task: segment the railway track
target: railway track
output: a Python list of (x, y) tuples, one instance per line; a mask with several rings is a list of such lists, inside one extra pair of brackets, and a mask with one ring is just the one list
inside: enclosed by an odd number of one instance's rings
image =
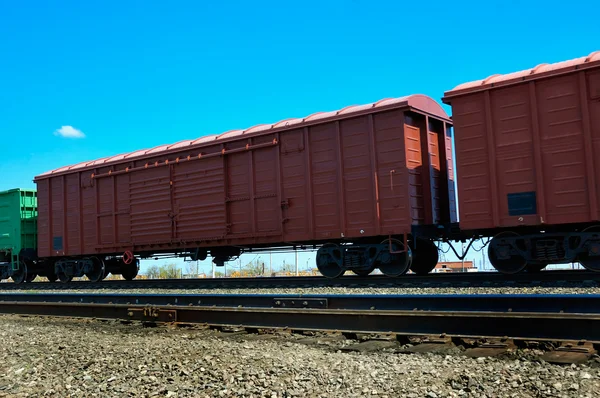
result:
[(241, 327), (249, 329), (280, 329), (395, 334), (399, 336), (433, 335), (463, 338), (484, 338), (559, 341), (582, 341), (600, 343), (600, 295), (384, 295), (201, 295), (43, 294), (23, 294), (5, 293), (0, 296), (0, 313), (54, 316), (106, 318), (126, 321), (161, 322), (195, 324), (223, 327)]
[(10, 282), (0, 283), (0, 290), (88, 290), (161, 289), (189, 289), (280, 288), (335, 287), (478, 287), (531, 286), (556, 286), (565, 287), (588, 286), (600, 286), (600, 273), (591, 272), (582, 270), (557, 270), (534, 273), (521, 273), (513, 275), (507, 275), (495, 272), (457, 273), (429, 274), (423, 276), (411, 274), (393, 278), (380, 275), (358, 276), (347, 276), (335, 279), (330, 279), (319, 276), (299, 277), (259, 277), (237, 278), (169, 279), (156, 279), (127, 281), (123, 280), (107, 280), (96, 283), (85, 281), (74, 281), (67, 284), (44, 282), (35, 282), (18, 285)]

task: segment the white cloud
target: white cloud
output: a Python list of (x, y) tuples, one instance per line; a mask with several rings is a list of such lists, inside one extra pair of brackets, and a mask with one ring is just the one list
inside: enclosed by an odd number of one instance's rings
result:
[(86, 136), (85, 135), (81, 130), (77, 129), (72, 126), (62, 126), (61, 128), (54, 131), (54, 135), (59, 136), (66, 138), (83, 138)]

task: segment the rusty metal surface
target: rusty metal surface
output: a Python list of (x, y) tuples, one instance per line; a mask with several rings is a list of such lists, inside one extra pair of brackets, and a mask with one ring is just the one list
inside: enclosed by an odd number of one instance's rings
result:
[(471, 346), (466, 348), (463, 354), (466, 356), (474, 358), (483, 357), (494, 357), (502, 355), (508, 352), (513, 351), (517, 349), (517, 347), (512, 340), (505, 339), (501, 339), (497, 341), (487, 341), (481, 342), (477, 341)]
[(567, 342), (553, 351), (545, 353), (541, 358), (547, 362), (561, 364), (584, 363), (588, 361), (592, 356), (597, 355), (597, 351), (591, 342), (580, 341), (578, 342)]
[(82, 293), (64, 294), (42, 293), (38, 294), (22, 293), (0, 293), (0, 302), (38, 303), (120, 304), (133, 305), (203, 307), (302, 309), (378, 310), (399, 311), (425, 311), (519, 313), (595, 314), (600, 316), (600, 295), (558, 295), (509, 295), (503, 294), (463, 295), (297, 295), (251, 294), (88, 294)]
[(429, 97), (414, 95), (310, 116), (165, 146), (63, 168), (36, 177), (40, 214), (38, 222), (38, 254), (43, 257), (101, 253), (120, 254), (126, 251), (156, 253), (196, 247), (242, 246), (277, 246), (287, 242), (310, 243), (346, 238), (383, 237), (411, 232), (412, 225), (451, 221), (456, 214), (449, 188), (453, 185), (451, 141), (447, 134), (451, 123), (441, 106)]
[(490, 78), (459, 86), (446, 94), (444, 101), (452, 105), (457, 163), (459, 205), (462, 230), (549, 224), (585, 223), (600, 220), (600, 173), (595, 172), (600, 166), (594, 154), (600, 151), (600, 51), (579, 59), (551, 65), (543, 65), (523, 72)]
[(487, 312), (427, 311), (391, 311), (292, 309), (211, 307), (159, 307), (132, 305), (59, 303), (34, 303), (0, 302), (0, 313), (14, 313), (18, 314), (105, 318), (154, 322), (170, 322), (174, 320), (181, 323), (258, 328), (278, 328), (298, 330), (311, 330), (368, 333), (391, 333), (411, 335), (430, 335), (443, 334), (454, 337), (485, 337), (546, 340), (586, 340), (592, 342), (600, 342), (600, 316), (596, 314), (493, 313)]

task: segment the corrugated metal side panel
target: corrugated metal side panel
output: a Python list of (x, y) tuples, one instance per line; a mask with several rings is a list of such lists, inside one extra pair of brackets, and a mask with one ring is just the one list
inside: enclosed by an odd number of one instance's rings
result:
[(92, 184), (87, 173), (82, 173), (80, 176), (81, 198), (82, 228), (82, 242), (84, 253), (94, 253), (99, 243), (97, 229), (98, 221), (96, 205), (97, 205), (96, 194), (97, 185), (98, 181), (96, 179), (93, 184)]
[[(258, 233), (281, 233), (282, 230), (280, 218), (281, 208), (279, 203), (277, 173), (280, 166), (277, 162), (279, 147), (272, 147), (264, 148), (248, 152), (251, 158), (254, 184), (251, 188), (254, 197), (255, 225), (255, 231)], [(268, 136), (264, 136), (255, 138), (252, 143), (254, 145), (266, 143), (272, 141), (272, 137)]]
[[(424, 224), (427, 210), (424, 206), (424, 195), (423, 166), (423, 160), (421, 154), (421, 133), (420, 128), (406, 124), (404, 130), (406, 165), (408, 176), (408, 184), (406, 188), (408, 191), (411, 223), (417, 225)], [(402, 185), (394, 189), (405, 189)]]
[(308, 240), (312, 238), (311, 230), (313, 221), (312, 210), (312, 191), (310, 173), (310, 151), (307, 147), (307, 140), (304, 129), (299, 129), (281, 134), (280, 149), (281, 159), (282, 199), (284, 203), (282, 212), (283, 222), (283, 232), (286, 240), (293, 241)]
[(64, 193), (65, 185), (63, 176), (59, 176), (51, 179), (50, 193), (51, 201), (51, 211), (50, 215), (51, 219), (51, 230), (50, 228), (51, 238), (52, 252), (57, 255), (64, 255), (67, 244), (65, 230), (65, 208)]
[(66, 231), (68, 246), (66, 249), (68, 254), (78, 254), (82, 252), (80, 231), (81, 227), (80, 222), (80, 206), (79, 193), (80, 187), (79, 174), (77, 173), (66, 176), (66, 197), (65, 197), (67, 213), (67, 226)]
[(20, 196), (20, 227), (21, 231), (20, 242), (20, 248), (24, 248), (33, 249), (37, 248), (37, 192), (34, 190), (29, 190), (19, 190)]
[(120, 175), (113, 177), (115, 186), (116, 209), (116, 214), (115, 218), (116, 222), (116, 237), (117, 243), (124, 244), (131, 243), (131, 228), (130, 205), (130, 177), (129, 173), (124, 175)]
[(453, 120), (456, 131), (454, 142), (455, 147), (458, 182), (458, 192), (460, 223), (462, 229), (492, 228), (494, 226), (492, 217), (491, 198), (491, 190), (490, 161), (486, 128), (485, 110), (483, 94), (475, 94), (455, 99), (452, 103)]
[[(226, 188), (227, 208), (227, 222), (230, 235), (247, 235), (252, 233), (253, 224), (251, 218), (252, 215), (250, 187), (253, 183), (253, 173), (249, 166), (251, 159), (251, 152), (244, 152), (234, 153), (225, 157), (227, 189)], [(246, 142), (239, 141), (230, 144), (227, 149), (235, 149), (244, 147)]]
[(38, 195), (38, 236), (37, 240), (38, 256), (44, 257), (52, 255), (51, 254), (50, 220), (49, 183), (50, 179), (44, 179), (46, 180), (41, 180), (36, 183)]
[(99, 242), (101, 246), (105, 246), (114, 244), (115, 219), (113, 214), (114, 204), (113, 199), (115, 187), (114, 186), (114, 177), (108, 177), (97, 180), (98, 188), (98, 195), (99, 213), (97, 214), (98, 218), (100, 235), (100, 240)]
[[(588, 90), (587, 95), (590, 101), (595, 103), (600, 102), (600, 70), (594, 70), (596, 71), (591, 71), (587, 73), (587, 82)], [(594, 114), (592, 111), (592, 115), (596, 118), (594, 119), (597, 120), (598, 114)]]
[[(600, 69), (587, 74), (587, 82), (588, 90), (587, 94), (589, 115), (592, 140), (592, 152), (597, 156), (600, 152)], [(595, 172), (596, 192), (596, 196), (599, 200), (596, 218), (600, 220), (600, 172)], [(600, 167), (600, 163), (596, 157), (596, 171)]]
[(430, 176), (430, 189), (429, 193), (431, 200), (431, 216), (428, 221), (433, 224), (444, 222), (441, 218), (442, 208), (443, 203), (446, 205), (448, 204), (442, 200), (448, 195), (442, 191), (447, 189), (447, 185), (446, 180), (442, 181), (442, 176), (441, 172), (442, 166), (442, 162), (440, 146), (440, 135), (443, 135), (442, 124), (440, 123), (435, 124), (432, 120), (428, 119), (428, 125), (425, 133), (426, 135), (427, 151), (422, 154), (428, 156), (429, 160), (428, 164)]
[[(20, 249), (21, 221), (19, 212), (20, 208), (20, 192), (16, 190), (0, 192), (0, 250), (14, 250), (18, 253)], [(5, 261), (12, 261), (8, 257)]]
[[(83, 246), (83, 253), (116, 252), (131, 248), (137, 252), (149, 250), (164, 249), (186, 246), (195, 241), (207, 245), (226, 245), (336, 239), (341, 237), (366, 236), (408, 233), (413, 221), (409, 209), (414, 209), (414, 222), (422, 222), (428, 210), (423, 206), (422, 160), (424, 130), (417, 127), (409, 131), (408, 157), (404, 140), (405, 126), (405, 110), (389, 110), (305, 127), (283, 133), (268, 134), (204, 148), (185, 149), (166, 158), (161, 155), (130, 162), (129, 169), (115, 170), (106, 166), (93, 170), (95, 179), (87, 172), (67, 181), (68, 212), (75, 211), (79, 199), (82, 217), (79, 241)], [(64, 189), (59, 176), (50, 180), (54, 199), (62, 203), (61, 193)], [(65, 214), (50, 212), (59, 224), (47, 223), (59, 232)], [(68, 219), (69, 240), (76, 246), (78, 241), (73, 235), (75, 219)], [(412, 196), (408, 195), (409, 168), (412, 170)], [(76, 189), (72, 184), (79, 180), (79, 198)]]
[(408, 178), (407, 173), (407, 162), (405, 154), (404, 125), (404, 115), (402, 111), (390, 111), (373, 115), (375, 148), (377, 163), (378, 187), (379, 197), (381, 233), (385, 235), (411, 231), (411, 223), (409, 208), (409, 201), (407, 185)]
[(309, 132), (310, 164), (312, 183), (313, 215), (315, 237), (319, 239), (341, 238), (339, 185), (338, 174), (338, 149), (336, 129), (334, 122), (310, 127)]
[(14, 189), (6, 191), (0, 192), (0, 261), (12, 261), (10, 254), (18, 255), (22, 249), (35, 249), (37, 246), (37, 202), (36, 191), (25, 189)]
[(584, 142), (580, 100), (577, 75), (571, 75), (536, 81), (536, 94), (538, 110), (537, 114), (539, 122), (545, 191), (544, 195), (546, 203), (546, 223), (553, 224), (584, 222), (590, 219), (590, 204), (588, 198), (586, 177), (588, 172), (584, 154)]
[(446, 183), (443, 188), (445, 193), (447, 193), (448, 206), (446, 210), (448, 215), (444, 222), (449, 222), (453, 223), (458, 221), (458, 206), (456, 198), (456, 190), (453, 155), (452, 128), (445, 123), (442, 124), (445, 126), (445, 133), (443, 136), (443, 143), (445, 155), (445, 172), (444, 176), (446, 180)]
[(502, 226), (513, 226), (521, 224), (536, 224), (538, 220), (536, 215), (521, 215), (523, 221), (519, 221), (519, 217), (509, 216), (508, 199), (509, 195), (536, 191), (536, 182), (535, 163), (533, 153), (534, 149), (528, 85), (519, 85), (492, 91), (490, 95), (490, 101), (492, 113), (491, 118), (494, 131), (493, 133), (496, 158), (496, 166), (499, 198), (498, 202), (500, 219), (498, 223)]
[(170, 243), (172, 236), (172, 218), (170, 180), (170, 167), (157, 167), (130, 174), (131, 225), (131, 239), (133, 244)]
[(345, 237), (354, 237), (375, 235), (377, 223), (372, 203), (375, 198), (373, 192), (373, 181), (374, 175), (371, 164), (370, 151), (369, 120), (367, 116), (361, 116), (340, 122), (340, 127), (342, 162), (343, 186), (345, 217), (346, 224), (344, 229)]
[(176, 239), (184, 241), (207, 240), (224, 236), (226, 231), (225, 227), (226, 221), (225, 192), (225, 178), (222, 158), (210, 158), (205, 160), (178, 164), (174, 165), (173, 178), (173, 200), (177, 215), (176, 222)]
[(600, 148), (599, 115), (600, 111), (594, 87), (600, 75), (599, 71), (585, 72), (576, 71), (567, 75), (557, 76), (458, 97), (452, 100), (455, 124), (457, 132), (455, 140), (459, 181), (459, 196), (461, 224), (462, 229), (477, 229), (525, 225), (578, 223), (599, 220), (600, 178), (596, 170), (599, 164), (595, 157)]

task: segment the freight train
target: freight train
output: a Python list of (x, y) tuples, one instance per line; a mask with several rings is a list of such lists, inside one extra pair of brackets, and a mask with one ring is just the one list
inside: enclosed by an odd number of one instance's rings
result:
[[(96, 282), (112, 272), (130, 280), (137, 276), (139, 259), (173, 255), (201, 261), (210, 255), (217, 267), (245, 252), (278, 249), (286, 250), (317, 249), (316, 266), (324, 277), (337, 278), (348, 270), (363, 276), (377, 269), (387, 276), (399, 276), (411, 270), (422, 275), (431, 271), (438, 261), (438, 243), (447, 242), (460, 259), (467, 253), (456, 251), (451, 243), (482, 240), (487, 246), (490, 262), (500, 273), (535, 272), (550, 264), (577, 261), (589, 270), (600, 271), (600, 175), (595, 154), (600, 152), (600, 51), (585, 57), (467, 83), (445, 93), (442, 101), (452, 107), (452, 119), (432, 97), (417, 95), (395, 98), (228, 132), (68, 166), (36, 176), (37, 196), (30, 191), (13, 191), (15, 220), (0, 225), (0, 246), (1, 276), (21, 283), (39, 275), (64, 282), (84, 275)], [(456, 157), (457, 179), (453, 169), (453, 152)], [(37, 215), (29, 212), (37, 200)]]

